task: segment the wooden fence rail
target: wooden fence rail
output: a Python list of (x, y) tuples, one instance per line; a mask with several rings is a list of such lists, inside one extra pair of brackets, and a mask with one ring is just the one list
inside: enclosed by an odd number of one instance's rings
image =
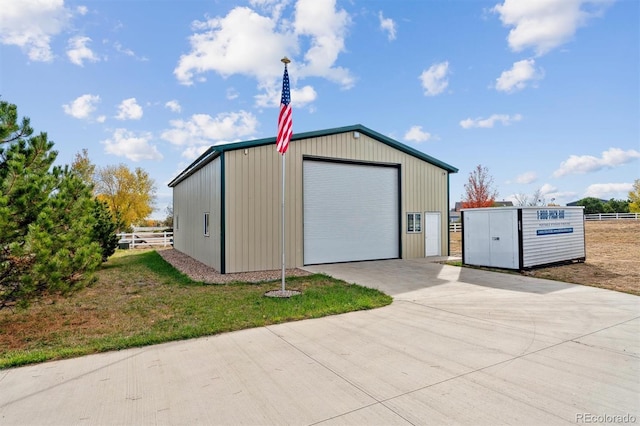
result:
[(597, 214), (585, 214), (585, 220), (594, 220), (598, 221), (609, 220), (630, 220), (628, 219), (636, 220), (640, 220), (640, 213), (599, 213)]
[(125, 249), (128, 248), (142, 248), (156, 246), (160, 246), (165, 247), (172, 246), (173, 242), (173, 232), (136, 232), (132, 233), (123, 233), (117, 234), (119, 241), (119, 248)]

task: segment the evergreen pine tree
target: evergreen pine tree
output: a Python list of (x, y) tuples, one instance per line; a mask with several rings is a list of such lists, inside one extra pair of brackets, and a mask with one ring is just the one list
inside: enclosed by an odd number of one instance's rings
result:
[(105, 262), (115, 251), (118, 244), (118, 238), (116, 232), (119, 226), (118, 221), (114, 219), (107, 205), (103, 202), (97, 199), (94, 199), (93, 215), (96, 220), (93, 229), (93, 239), (100, 244), (102, 253), (102, 261)]
[(52, 150), (53, 144), (44, 132), (34, 136), (27, 117), (18, 125), (16, 106), (1, 100), (0, 105), (0, 309), (18, 303), (25, 304), (41, 295), (48, 293), (65, 293), (80, 287), (90, 279), (92, 273), (101, 262), (101, 247), (93, 240), (92, 231), (96, 221), (93, 215), (93, 203), (90, 188), (68, 170), (53, 166), (57, 153)]

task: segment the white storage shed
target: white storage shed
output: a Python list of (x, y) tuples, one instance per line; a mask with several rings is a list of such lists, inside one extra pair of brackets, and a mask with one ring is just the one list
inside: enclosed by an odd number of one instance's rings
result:
[(463, 264), (521, 270), (539, 266), (572, 261), (586, 261), (584, 222), (584, 208), (580, 206), (573, 207), (547, 206), (540, 206), (529, 207), (478, 208), (461, 210), (463, 234), (462, 239)]

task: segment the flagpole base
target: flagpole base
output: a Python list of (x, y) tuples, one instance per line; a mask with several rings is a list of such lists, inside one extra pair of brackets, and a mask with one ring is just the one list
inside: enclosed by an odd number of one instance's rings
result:
[(280, 298), (288, 298), (302, 294), (302, 292), (297, 290), (283, 290), (279, 289), (277, 290), (273, 290), (269, 291), (264, 294), (265, 297)]

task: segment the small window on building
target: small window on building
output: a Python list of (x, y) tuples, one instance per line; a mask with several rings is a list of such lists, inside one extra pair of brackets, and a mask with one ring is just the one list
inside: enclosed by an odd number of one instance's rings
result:
[(421, 213), (407, 213), (407, 233), (422, 233), (422, 228)]
[(205, 236), (209, 236), (210, 224), (210, 213), (206, 212), (204, 214), (204, 234)]
[(174, 226), (175, 230), (179, 230), (179, 217), (177, 214), (175, 217), (174, 225), (176, 226)]

